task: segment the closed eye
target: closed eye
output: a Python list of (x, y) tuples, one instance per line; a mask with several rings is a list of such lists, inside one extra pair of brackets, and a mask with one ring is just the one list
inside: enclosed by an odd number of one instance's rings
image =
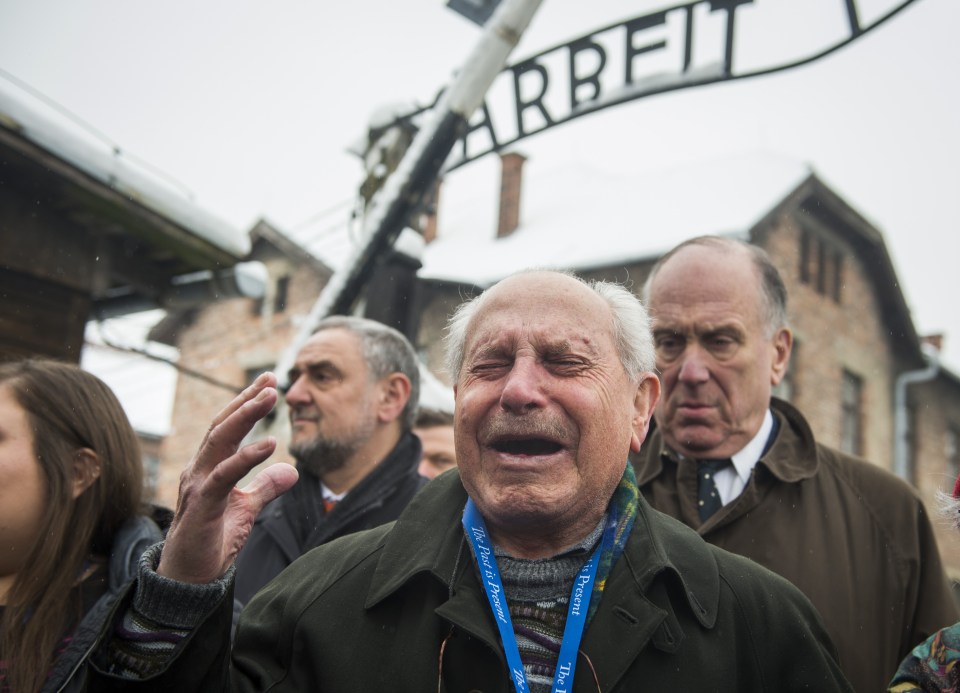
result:
[(510, 368), (510, 363), (503, 361), (491, 361), (489, 362), (483, 362), (472, 364), (468, 369), (469, 373), (479, 376), (491, 375), (506, 369)]
[(583, 360), (575, 358), (555, 358), (547, 360), (546, 364), (548, 368), (560, 374), (569, 374), (578, 373), (588, 365)]

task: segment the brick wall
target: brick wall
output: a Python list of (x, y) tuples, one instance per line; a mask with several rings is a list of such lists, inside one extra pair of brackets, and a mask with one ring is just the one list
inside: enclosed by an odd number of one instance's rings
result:
[(882, 318), (883, 314), (868, 273), (850, 247), (836, 236), (828, 236), (833, 248), (842, 258), (842, 281), (839, 303), (830, 296), (819, 292), (815, 282), (803, 281), (800, 276), (801, 227), (793, 216), (783, 216), (774, 223), (763, 244), (783, 276), (789, 295), (789, 319), (798, 345), (794, 363), (795, 381), (794, 402), (807, 418), (819, 441), (839, 448), (841, 436), (841, 385), (843, 370), (862, 377), (864, 423), (862, 441), (862, 456), (887, 469), (893, 466), (892, 443), (892, 375), (895, 364)]
[[(784, 277), (789, 295), (789, 318), (798, 343), (792, 362), (794, 388), (790, 399), (804, 412), (818, 440), (835, 447), (840, 443), (841, 379), (845, 369), (863, 378), (863, 457), (889, 470), (893, 465), (893, 388), (897, 368), (879, 300), (871, 280), (870, 271), (840, 235), (820, 226), (789, 206), (757, 231), (754, 240), (768, 251)], [(286, 311), (274, 315), (269, 295), (262, 316), (253, 316), (249, 300), (225, 301), (202, 310), (180, 339), (181, 364), (239, 389), (245, 385), (246, 370), (274, 364), (277, 354), (291, 342), (300, 318), (308, 312), (323, 284), (310, 266), (292, 267), (288, 258), (278, 254), (264, 259), (272, 278), (291, 274)], [(948, 431), (960, 432), (960, 382), (942, 378), (933, 383), (912, 386), (909, 397), (916, 413), (916, 458), (915, 484), (928, 509), (934, 510), (937, 489), (951, 489), (956, 472), (949, 464), (947, 451)], [(197, 379), (181, 376), (177, 389), (171, 433), (163, 443), (157, 491), (158, 501), (171, 505), (175, 502), (179, 473), (195, 451), (213, 417), (233, 396), (230, 392)], [(470, 291), (462, 286), (426, 284), (421, 286), (424, 307), (415, 345), (426, 365), (444, 381), (442, 336), (448, 318)], [(801, 278), (802, 233), (815, 233), (829, 242), (832, 257), (841, 257), (840, 301), (819, 290), (815, 280)], [(623, 282), (638, 295), (654, 260), (581, 272), (584, 277)], [(960, 533), (935, 516), (938, 543), (952, 576), (960, 579)], [(275, 460), (285, 460), (287, 428), (281, 413), (269, 432), (281, 440)]]
[[(300, 321), (309, 311), (322, 288), (322, 283), (316, 271), (306, 264), (295, 267), (282, 257), (264, 258), (271, 280), (261, 315), (253, 314), (254, 301), (250, 299), (235, 299), (219, 302), (201, 309), (193, 323), (184, 329), (179, 340), (181, 366), (201, 373), (238, 391), (247, 385), (246, 374), (248, 370), (273, 366), (282, 350), (292, 342)], [(162, 446), (161, 467), (157, 482), (157, 501), (173, 506), (176, 500), (180, 472), (195, 452), (215, 415), (235, 396), (235, 392), (181, 373), (176, 389), (171, 430)], [(273, 312), (273, 300), (276, 278), (290, 275), (285, 311)], [(278, 452), (273, 459), (285, 459), (287, 430), (282, 421), (270, 431), (279, 438)]]

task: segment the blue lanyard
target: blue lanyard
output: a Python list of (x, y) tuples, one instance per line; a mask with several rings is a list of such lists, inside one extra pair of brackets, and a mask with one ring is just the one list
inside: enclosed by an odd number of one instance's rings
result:
[[(500, 632), (501, 640), (516, 693), (529, 693), (529, 688), (519, 652), (498, 567), (486, 526), (472, 500), (468, 499), (464, 512), (462, 523), (472, 546), (488, 601)], [(585, 625), (594, 581), (601, 551), (612, 537), (615, 523), (608, 520), (601, 542), (577, 575), (572, 588), (565, 627), (552, 688), (553, 693), (566, 693), (572, 689), (577, 654)]]

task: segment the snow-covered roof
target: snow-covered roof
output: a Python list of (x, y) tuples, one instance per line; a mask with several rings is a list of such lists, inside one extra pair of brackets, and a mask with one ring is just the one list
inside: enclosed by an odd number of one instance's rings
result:
[(125, 155), (113, 144), (87, 126), (25, 88), (0, 78), (0, 126), (13, 131), (105, 185), (118, 191), (185, 229), (197, 237), (239, 259), (247, 255), (251, 248), (247, 234), (201, 208), (172, 184), (135, 159)]
[(152, 359), (135, 352), (112, 348), (105, 343), (107, 339), (118, 346), (144, 350), (161, 359), (176, 361), (177, 350), (155, 343), (145, 343), (147, 330), (162, 315), (162, 311), (150, 311), (107, 321), (99, 328), (95, 323), (88, 323), (85, 342), (81, 355), (81, 367), (102, 379), (116, 394), (135, 431), (144, 435), (160, 437), (167, 435), (170, 429), (177, 375), (176, 367), (162, 360)]
[(438, 379), (438, 378), (421, 363), (420, 368), (420, 380), (421, 388), (418, 406), (452, 413), (454, 409), (454, 401), (453, 390)]
[(529, 268), (586, 269), (657, 256), (685, 239), (704, 234), (730, 234), (742, 236), (813, 173), (807, 164), (767, 154), (752, 154), (714, 160), (643, 175), (611, 175), (571, 164), (536, 176), (524, 174), (520, 226), (512, 235), (499, 239), (493, 238), (495, 229), (484, 227), (489, 215), (472, 213), (470, 209), (458, 209), (449, 226), (440, 215), (441, 236), (425, 248), (420, 278), (486, 287), (514, 272)]

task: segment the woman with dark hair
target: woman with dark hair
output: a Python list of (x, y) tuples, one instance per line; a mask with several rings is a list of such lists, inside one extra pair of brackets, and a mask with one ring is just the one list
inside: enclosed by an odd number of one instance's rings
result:
[[(104, 621), (120, 591), (133, 578), (141, 551), (163, 538), (159, 524), (144, 514), (142, 503), (142, 462), (138, 441), (118, 400), (106, 384), (77, 366), (45, 360), (28, 360), (0, 365), (0, 693), (31, 693), (82, 690), (86, 659)], [(164, 511), (155, 512), (157, 521), (166, 520)]]
[[(902, 662), (888, 688), (889, 693), (957, 693), (960, 689), (960, 621), (951, 626), (943, 628), (915, 647)], [(960, 530), (960, 474), (958, 476), (951, 496), (944, 492), (939, 493), (940, 511), (955, 529)]]

